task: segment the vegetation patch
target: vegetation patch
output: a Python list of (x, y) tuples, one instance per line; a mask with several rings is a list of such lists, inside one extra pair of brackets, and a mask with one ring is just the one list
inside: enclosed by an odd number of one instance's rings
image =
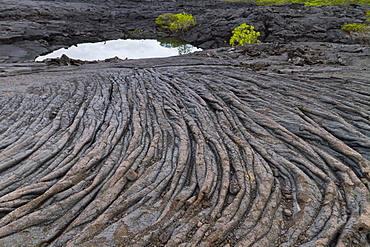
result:
[[(368, 11), (365, 11), (365, 15), (368, 17), (370, 17), (370, 10), (366, 10)], [(365, 21), (368, 23), (370, 23), (370, 18), (369, 18)]]
[(196, 21), (195, 17), (192, 16), (192, 14), (188, 14), (184, 12), (178, 14), (174, 14), (168, 13), (160, 15), (156, 18), (156, 24), (157, 24), (162, 28), (167, 29), (174, 33), (179, 31), (184, 32), (196, 25)]
[[(368, 23), (370, 23), (370, 18), (369, 18), (363, 23), (353, 23), (347, 24), (342, 26), (342, 30), (343, 30), (349, 33), (369, 33), (370, 31), (370, 27)], [(368, 10), (364, 12), (367, 17), (370, 17), (370, 10)]]
[(363, 31), (369, 26), (365, 23), (352, 23), (350, 24), (344, 25), (342, 26), (342, 30), (349, 32), (356, 32)]
[(271, 5), (277, 5), (295, 3), (301, 3), (305, 5), (306, 6), (312, 6), (333, 5), (342, 5), (357, 4), (370, 5), (370, 0), (254, 0), (256, 1), (250, 0), (223, 0), (221, 1), (238, 2), (254, 2), (258, 5), (268, 6)]
[(258, 36), (260, 36), (260, 32), (255, 31), (254, 28), (256, 27), (243, 23), (232, 31), (233, 35), (230, 39), (229, 43), (233, 46), (242, 46), (248, 44), (250, 44), (259, 43)]

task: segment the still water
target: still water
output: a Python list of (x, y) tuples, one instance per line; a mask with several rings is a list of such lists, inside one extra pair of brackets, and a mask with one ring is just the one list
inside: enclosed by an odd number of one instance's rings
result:
[(145, 58), (166, 57), (179, 55), (202, 50), (178, 39), (171, 38), (169, 39), (160, 39), (162, 40), (148, 39), (144, 40), (122, 39), (93, 43), (85, 43), (72, 46), (68, 48), (62, 48), (46, 55), (37, 57), (35, 61), (43, 61), (44, 59), (61, 57), (62, 54), (66, 54), (70, 58), (89, 61), (102, 60), (109, 58), (118, 57), (121, 59), (134, 59)]

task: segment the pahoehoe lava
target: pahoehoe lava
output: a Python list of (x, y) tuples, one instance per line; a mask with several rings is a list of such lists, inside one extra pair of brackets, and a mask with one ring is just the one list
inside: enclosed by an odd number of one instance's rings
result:
[(370, 96), (368, 70), (351, 71), (350, 66), (328, 65), (319, 75), (305, 67), (292, 65), (290, 72), (268, 68), (258, 69), (245, 63), (248, 59), (246, 48), (226, 48), (174, 58), (127, 61), (77, 67), (44, 68), (39, 70), (32, 68), (15, 74), (10, 72), (0, 76), (0, 246), (7, 246), (89, 246), (354, 246), (368, 246), (370, 242), (369, 204)]

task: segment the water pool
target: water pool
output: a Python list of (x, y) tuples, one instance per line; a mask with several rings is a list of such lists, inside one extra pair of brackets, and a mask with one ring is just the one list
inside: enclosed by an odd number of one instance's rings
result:
[(144, 39), (140, 40), (134, 39), (124, 39), (112, 40), (94, 43), (84, 43), (75, 45), (68, 48), (62, 48), (54, 51), (46, 55), (40, 56), (35, 59), (35, 61), (43, 61), (44, 59), (61, 57), (62, 53), (73, 59), (77, 59), (89, 61), (102, 60), (118, 56), (121, 59), (134, 59), (145, 58), (166, 57), (179, 55), (202, 50), (178, 39), (172, 38), (170, 39)]

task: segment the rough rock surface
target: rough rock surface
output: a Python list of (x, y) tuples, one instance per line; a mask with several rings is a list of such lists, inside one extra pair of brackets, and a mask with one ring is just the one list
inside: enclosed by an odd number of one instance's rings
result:
[(0, 77), (1, 106), (0, 153), (0, 246), (34, 246), (46, 244), (53, 246), (222, 246), (351, 246), (368, 246), (370, 242), (369, 204), (370, 134), (369, 46), (307, 43), (296, 45), (259, 44), (247, 47), (218, 49), (175, 58), (119, 61), (91, 65), (55, 67), (20, 65), (13, 71), (11, 65)]
[[(0, 63), (0, 246), (255, 246), (370, 246), (370, 46), (363, 44), (348, 44), (315, 42), (283, 43), (258, 44), (234, 48), (226, 47), (175, 57), (158, 59), (118, 60), (78, 66), (47, 66), (41, 63)], [(45, 10), (49, 6), (76, 6), (76, 10), (100, 3), (79, 1), (65, 5), (57, 1), (44, 2), (28, 1)], [(22, 19), (16, 19), (12, 13), (18, 8), (9, 7), (8, 20), (15, 33), (27, 32), (26, 27), (17, 26)], [(13, 39), (9, 45), (20, 48), (20, 43), (32, 41)], [(50, 34), (54, 29), (45, 28), (50, 24), (47, 20), (41, 27)], [(218, 10), (213, 3), (209, 3), (209, 13)], [(363, 6), (353, 6), (346, 10), (355, 12)], [(112, 13), (120, 11), (110, 7), (108, 1), (107, 8)], [(164, 7), (157, 2), (152, 9)], [(35, 48), (40, 41), (35, 39)]]
[(196, 46), (203, 48), (213, 48), (227, 45), (226, 41), (230, 39), (232, 30), (244, 22), (255, 26), (261, 33), (260, 39), (265, 42), (311, 42), (370, 43), (368, 39), (355, 38), (341, 30), (341, 25), (357, 22), (363, 22), (367, 19), (363, 11), (370, 8), (362, 5), (340, 6), (328, 6), (308, 8), (301, 5), (273, 6), (269, 7), (257, 6), (251, 3), (242, 2), (198, 1), (121, 1), (117, 0), (103, 1), (94, 0), (78, 1), (51, 0), (47, 1), (21, 0), (2, 0), (0, 6), (0, 58), (0, 62), (8, 62), (29, 61), (41, 54), (62, 47), (79, 43), (131, 37), (136, 38), (155, 38), (168, 35), (158, 28), (155, 22), (155, 18), (164, 13), (178, 13), (184, 11), (195, 16), (198, 24), (188, 32), (181, 35), (182, 38)]

